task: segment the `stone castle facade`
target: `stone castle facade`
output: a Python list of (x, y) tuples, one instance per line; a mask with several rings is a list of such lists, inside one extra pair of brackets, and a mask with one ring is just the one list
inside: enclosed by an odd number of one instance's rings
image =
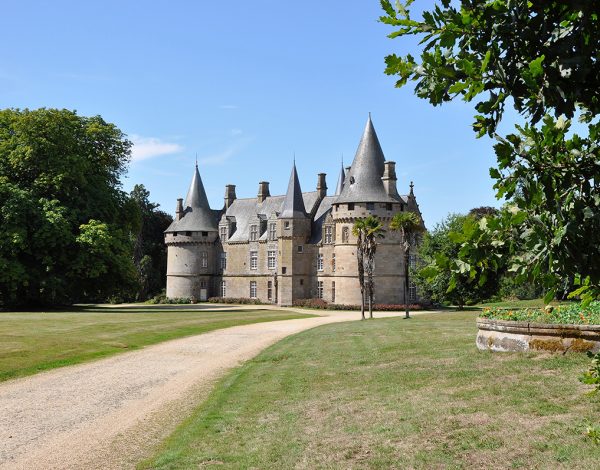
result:
[[(420, 214), (411, 183), (409, 195), (397, 193), (395, 163), (385, 159), (370, 116), (351, 167), (341, 169), (334, 195), (328, 195), (325, 174), (318, 174), (316, 191), (302, 192), (294, 162), (286, 195), (271, 197), (268, 182), (260, 182), (257, 197), (237, 199), (234, 185), (226, 185), (223, 209), (210, 209), (197, 165), (185, 201), (178, 199), (175, 219), (165, 232), (165, 242), (168, 248), (167, 297), (205, 300), (210, 297), (253, 298), (281, 305), (291, 305), (298, 299), (321, 298), (331, 303), (360, 305), (361, 299), (357, 271), (356, 240), (351, 230), (355, 221), (370, 214), (380, 217), (386, 229), (385, 236), (379, 240), (375, 261), (375, 303), (399, 304), (403, 302), (404, 266), (400, 235), (387, 229), (391, 219), (397, 212), (410, 211)], [(416, 290), (411, 286), (407, 297), (416, 302)]]

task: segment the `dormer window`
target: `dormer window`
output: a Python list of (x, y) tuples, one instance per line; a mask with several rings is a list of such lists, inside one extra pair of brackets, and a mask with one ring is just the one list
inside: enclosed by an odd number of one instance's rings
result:
[(201, 234), (202, 237), (206, 237), (208, 236), (208, 232), (206, 231), (202, 231)]
[(371, 202), (367, 202), (366, 205), (366, 209), (369, 210), (373, 210), (375, 209), (374, 205), (375, 204)]
[(223, 242), (227, 241), (227, 233), (228, 231), (226, 226), (222, 226), (224, 227), (220, 227), (220, 236), (221, 242)]
[(256, 225), (251, 225), (250, 228), (250, 241), (254, 241), (258, 240), (258, 226)]
[(290, 222), (289, 221), (285, 221), (284, 224), (284, 228), (289, 229), (290, 225)]
[(331, 244), (333, 240), (333, 227), (331, 226), (325, 226), (324, 231), (324, 243), (327, 244)]
[(348, 209), (349, 211), (354, 210), (354, 203), (348, 203)]
[(271, 240), (275, 240), (277, 239), (276, 224), (277, 223), (273, 222), (269, 224), (269, 239)]

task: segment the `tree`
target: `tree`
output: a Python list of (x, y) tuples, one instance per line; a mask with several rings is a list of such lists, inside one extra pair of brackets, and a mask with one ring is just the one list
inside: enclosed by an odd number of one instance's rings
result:
[(410, 284), (409, 274), (410, 256), (411, 249), (417, 245), (417, 238), (424, 230), (423, 223), (420, 217), (415, 212), (401, 212), (394, 215), (390, 224), (390, 229), (399, 232), (401, 236), (404, 255), (404, 273), (405, 279), (404, 292), (405, 318), (410, 318), (408, 301), (407, 296)]
[(445, 302), (455, 305), (461, 310), (466, 304), (476, 303), (490, 298), (498, 293), (500, 276), (505, 270), (505, 266), (496, 264), (493, 274), (485, 273), (470, 266), (468, 268), (458, 257), (463, 243), (464, 233), (474, 229), (482, 220), (470, 214), (484, 212), (478, 209), (470, 211), (469, 215), (455, 214), (449, 214), (444, 221), (438, 224), (430, 231), (425, 234), (418, 250), (418, 256), (424, 267), (415, 273), (416, 282), (422, 295), (434, 302), (440, 303)]
[[(361, 315), (363, 320), (365, 317), (364, 313), (365, 307), (365, 294), (369, 302), (369, 318), (373, 318), (372, 308), (373, 304), (374, 282), (373, 284), (374, 263), (377, 245), (376, 239), (383, 237), (383, 226), (377, 217), (370, 215), (365, 218), (360, 218), (355, 221), (353, 228), (353, 233), (357, 238), (357, 257), (359, 280), (361, 291)], [(366, 272), (367, 278), (365, 283), (365, 274)]]
[(137, 204), (141, 215), (140, 228), (135, 240), (134, 249), (134, 263), (137, 269), (140, 285), (136, 296), (138, 300), (144, 300), (158, 293), (164, 288), (166, 280), (167, 256), (166, 247), (164, 243), (164, 231), (171, 223), (173, 219), (170, 215), (158, 209), (159, 205), (149, 201), (150, 193), (143, 185), (139, 184), (134, 186), (130, 194), (131, 199)]
[[(486, 260), (501, 252), (510, 257), (510, 269), (520, 281), (530, 280), (540, 282), (547, 290), (546, 301), (572, 282), (580, 285), (573, 295), (583, 295), (586, 302), (600, 295), (600, 269), (596, 261), (600, 253), (600, 180), (596, 162), (600, 159), (598, 114), (600, 110), (600, 101), (597, 91), (597, 78), (600, 74), (600, 25), (597, 2), (529, 2), (525, 0), (461, 1), (459, 6), (450, 6), (450, 0), (444, 0), (431, 11), (424, 11), (420, 22), (411, 18), (409, 8), (412, 2), (398, 3), (395, 9), (388, 0), (382, 0), (381, 4), (386, 13), (380, 20), (398, 29), (389, 36), (421, 35), (420, 61), (411, 55), (386, 57), (386, 73), (400, 76), (396, 86), (404, 86), (409, 80), (416, 82), (415, 93), (435, 105), (460, 98), (467, 102), (477, 101), (474, 128), (478, 136), (488, 135), (498, 139), (495, 148), (498, 166), (490, 170), (498, 197), (510, 202), (501, 215), (484, 218), (488, 222), (471, 232), (458, 256), (470, 268), (486, 270)], [(507, 104), (512, 104), (523, 117), (525, 124), (516, 126), (516, 132), (505, 136), (497, 135), (497, 129)], [(578, 115), (587, 126), (587, 136), (570, 133), (571, 119)], [(478, 239), (484, 240), (489, 251), (484, 252)]]
[(136, 233), (139, 216), (136, 207), (120, 188), (120, 179), (129, 161), (131, 144), (120, 130), (100, 117), (82, 117), (71, 111), (51, 109), (27, 110), (8, 109), (0, 111), (0, 306), (64, 304), (79, 300), (101, 300), (112, 294), (131, 292), (136, 283), (136, 275), (132, 260), (132, 233)]

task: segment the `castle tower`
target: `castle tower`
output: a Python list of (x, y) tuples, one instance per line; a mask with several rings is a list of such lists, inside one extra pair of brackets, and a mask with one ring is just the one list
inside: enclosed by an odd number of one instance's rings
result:
[(302, 193), (295, 165), (294, 163), (281, 211), (278, 217), (278, 238), (279, 242), (278, 259), (278, 305), (292, 305), (294, 299), (309, 297), (310, 287), (309, 281), (311, 261), (311, 249), (307, 243), (310, 236), (311, 220), (306, 211)]
[(205, 300), (214, 294), (214, 278), (216, 269), (216, 259), (217, 221), (209, 206), (204, 187), (196, 164), (192, 180), (184, 204), (179, 198), (177, 206), (177, 217), (165, 232), (165, 242), (168, 248), (167, 275), (167, 286), (166, 293), (168, 298), (189, 298), (197, 300)]
[(386, 161), (371, 119), (370, 114), (352, 164), (344, 179), (340, 175), (341, 185), (341, 192), (333, 204), (332, 216), (335, 223), (335, 256), (337, 267), (335, 275), (336, 289), (345, 302), (351, 304), (360, 304), (360, 291), (358, 279), (356, 256), (356, 238), (352, 232), (353, 226), (357, 219), (373, 215), (378, 217), (383, 223), (386, 230), (384, 238), (379, 240), (375, 262), (375, 300), (387, 303), (401, 303), (403, 284), (398, 274), (403, 273), (400, 265), (403, 261), (398, 234), (389, 230), (387, 226), (394, 215), (404, 209), (406, 205), (402, 196), (398, 195), (396, 187), (395, 163)]

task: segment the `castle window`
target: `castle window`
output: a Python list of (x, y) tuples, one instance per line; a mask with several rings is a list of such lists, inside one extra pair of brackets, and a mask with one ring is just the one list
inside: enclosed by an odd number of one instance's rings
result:
[(206, 231), (202, 231), (201, 234), (202, 237), (206, 237), (208, 236), (208, 232)]
[(290, 225), (290, 222), (289, 221), (285, 221), (284, 224), (285, 229), (289, 229)]
[(324, 267), (324, 257), (322, 253), (319, 253), (317, 257), (317, 270), (319, 271), (323, 271)]
[(253, 299), (257, 298), (257, 282), (255, 281), (251, 281), (250, 284), (250, 298), (254, 298)]
[(333, 235), (333, 227), (331, 226), (326, 226), (325, 229), (324, 243), (328, 244), (332, 243)]
[(258, 238), (258, 226), (256, 225), (251, 225), (250, 228), (250, 241), (256, 241)]
[(274, 240), (277, 238), (276, 227), (276, 223), (270, 223), (269, 226), (269, 238), (270, 240)]
[(268, 281), (267, 290), (267, 297), (270, 302), (272, 299), (272, 281)]
[(331, 293), (331, 300), (333, 304), (335, 302), (335, 298), (336, 290), (335, 281), (332, 282)]
[(250, 254), (250, 269), (256, 270), (258, 266), (258, 252), (256, 251), (251, 251)]
[(287, 269), (286, 267), (282, 267), (282, 274), (286, 274), (287, 270)]
[(207, 283), (204, 279), (203, 281), (200, 281), (200, 287), (201, 289), (205, 289), (207, 287)]
[(227, 293), (226, 285), (226, 281), (221, 281), (220, 291), (221, 293), (221, 297), (225, 298)]
[(208, 254), (206, 251), (202, 251), (201, 254), (201, 268), (207, 268), (208, 264)]
[(178, 232), (173, 232), (173, 236), (177, 236), (178, 234)]
[(304, 280), (302, 279), (300, 279), (300, 285), (303, 286), (304, 284)]
[(367, 203), (366, 204), (366, 209), (369, 210), (373, 210), (375, 209), (374, 204), (375, 203), (369, 202)]
[(276, 267), (276, 252), (275, 250), (271, 250), (269, 251), (268, 252), (268, 269), (275, 269)]
[(416, 285), (412, 282), (411, 281), (409, 288), (408, 296), (409, 300), (409, 301), (414, 302), (417, 300), (417, 289)]
[(225, 226), (221, 227), (220, 228), (220, 236), (221, 242), (225, 242), (227, 239), (227, 227)]
[(303, 247), (302, 245), (298, 245), (297, 248), (297, 252), (299, 253), (303, 253)]
[(386, 203), (386, 209), (389, 211), (393, 210), (392, 209), (392, 203)]
[(318, 281), (317, 284), (317, 298), (322, 299), (323, 299), (323, 281)]
[(332, 267), (332, 272), (335, 272), (336, 270), (336, 260), (335, 253), (332, 254), (332, 259), (331, 263)]
[(354, 203), (348, 203), (348, 210), (354, 210)]
[(410, 256), (409, 254), (409, 268), (413, 269), (416, 268), (416, 255), (411, 254)]
[(349, 228), (347, 227), (343, 227), (342, 232), (342, 243), (348, 243), (349, 241)]
[(186, 234), (184, 235), (188, 236), (192, 236), (192, 232), (188, 231), (184, 233)]
[(222, 271), (226, 270), (227, 266), (227, 254), (226, 252), (222, 252), (220, 255), (220, 267)]

